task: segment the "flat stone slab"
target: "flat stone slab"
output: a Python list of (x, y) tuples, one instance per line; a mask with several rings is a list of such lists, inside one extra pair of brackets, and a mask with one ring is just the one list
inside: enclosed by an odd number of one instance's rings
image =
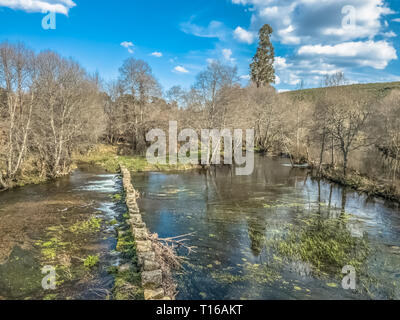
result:
[(130, 217), (132, 222), (139, 223), (143, 223), (142, 216), (139, 214), (131, 214)]
[(140, 252), (147, 252), (152, 251), (152, 245), (151, 241), (147, 240), (148, 241), (136, 241), (137, 247), (137, 251)]
[(164, 289), (160, 288), (155, 290), (150, 290), (148, 289), (144, 290), (144, 296), (145, 300), (159, 300), (163, 298), (165, 294)]
[(143, 267), (144, 271), (154, 271), (160, 269), (160, 265), (155, 260), (145, 259), (143, 261)]
[(154, 271), (146, 271), (142, 272), (141, 277), (142, 275), (142, 284), (144, 289), (156, 289), (162, 286), (162, 271), (160, 270), (156, 270)]
[(147, 240), (148, 238), (148, 234), (146, 229), (144, 228), (132, 228), (133, 234), (136, 240)]
[(154, 251), (150, 251), (148, 252), (139, 252), (137, 253), (138, 259), (138, 261), (140, 265), (144, 265), (144, 261), (147, 260), (155, 261), (155, 253)]
[(146, 224), (144, 222), (140, 223), (135, 222), (131, 220), (129, 220), (129, 223), (132, 227), (137, 228), (146, 228)]

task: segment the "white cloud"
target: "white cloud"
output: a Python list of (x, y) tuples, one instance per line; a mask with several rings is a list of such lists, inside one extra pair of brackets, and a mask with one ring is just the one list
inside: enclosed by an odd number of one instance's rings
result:
[(298, 51), (298, 56), (305, 56), (332, 59), (339, 61), (353, 63), (359, 66), (366, 66), (378, 69), (382, 69), (386, 68), (390, 61), (397, 59), (396, 51), (391, 44), (386, 41), (381, 41), (375, 42), (371, 40), (369, 41), (361, 42), (347, 42), (335, 45), (309, 45), (300, 47)]
[[(274, 66), (282, 84), (296, 86), (302, 79), (310, 85), (319, 85), (323, 76), (340, 71), (344, 72), (349, 79), (355, 81), (376, 76), (377, 82), (379, 77), (391, 77), (382, 71), (388, 66), (390, 62), (397, 59), (397, 53), (393, 43), (388, 40), (398, 36), (391, 29), (390, 20), (388, 16), (395, 13), (389, 6), (390, 1), (384, 0), (231, 0), (234, 4), (248, 6), (247, 10), (252, 13), (250, 26), (247, 32), (254, 34), (266, 23), (270, 24), (274, 31), (272, 38), (274, 44), (279, 43), (289, 45), (288, 49), (292, 50), (292, 54), (282, 57), (276, 57)], [(343, 21), (346, 15), (342, 10), (346, 6), (354, 6), (356, 15), (355, 24), (352, 28), (343, 27)], [(393, 17), (392, 21), (400, 23), (400, 18)]]
[(132, 47), (135, 45), (131, 42), (125, 41), (120, 44), (121, 46), (127, 48)]
[(188, 34), (194, 35), (198, 37), (210, 38), (214, 38), (225, 39), (227, 34), (227, 29), (222, 22), (218, 21), (211, 21), (208, 26), (204, 27), (196, 24), (192, 22), (193, 18), (189, 21), (181, 24), (180, 26), (182, 31)]
[[(268, 23), (275, 29), (274, 36), (277, 40), (285, 44), (289, 44), (308, 43), (312, 41), (320, 43), (326, 40), (342, 42), (363, 38), (367, 39), (375, 36), (379, 34), (385, 26), (382, 20), (384, 16), (395, 13), (386, 4), (386, 0), (279, 0), (232, 0), (233, 4), (244, 5), (250, 5), (253, 13), (251, 20), (251, 29), (255, 31), (259, 29), (263, 24)], [(351, 6), (355, 8), (356, 16), (356, 23), (353, 29), (343, 28), (342, 23), (344, 16), (342, 9), (346, 6)]]
[(224, 49), (222, 50), (222, 54), (224, 58), (224, 59), (230, 62), (234, 62), (235, 60), (232, 56), (233, 53), (231, 49)]
[(153, 56), (159, 58), (160, 58), (164, 55), (160, 52), (154, 52), (150, 54)]
[(234, 37), (241, 42), (252, 44), (254, 41), (255, 37), (254, 33), (247, 31), (239, 26), (234, 30)]
[(43, 12), (41, 13), (50, 12), (54, 12), (62, 14), (67, 15), (70, 9), (77, 5), (71, 0), (0, 0), (0, 7), (6, 7), (17, 10), (22, 10), (28, 12)]
[(178, 73), (189, 73), (189, 71), (182, 66), (176, 66), (173, 70)]
[(291, 25), (289, 25), (286, 29), (282, 29), (278, 31), (278, 35), (279, 35), (283, 44), (299, 44), (301, 41), (300, 37), (295, 36), (294, 33), (295, 30), (293, 26)]
[(274, 65), (275, 69), (279, 70), (280, 69), (285, 69), (291, 66), (291, 64), (288, 64), (286, 58), (277, 56), (275, 58)]
[(300, 77), (296, 74), (292, 73), (289, 75), (289, 79), (288, 84), (292, 85), (296, 85), (300, 83), (301, 81)]
[(245, 80), (250, 80), (250, 75), (244, 75), (240, 76), (240, 79)]
[(132, 48), (134, 47), (134, 44), (132, 42), (128, 41), (125, 41), (120, 44), (123, 47), (127, 49), (130, 54), (133, 54), (134, 52)]

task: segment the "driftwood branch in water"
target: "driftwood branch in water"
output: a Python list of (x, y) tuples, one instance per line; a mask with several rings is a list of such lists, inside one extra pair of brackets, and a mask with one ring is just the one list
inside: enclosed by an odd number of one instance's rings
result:
[(189, 255), (193, 251), (194, 247), (188, 246), (183, 242), (190, 240), (186, 238), (195, 234), (193, 233), (183, 235), (162, 239), (159, 238), (157, 234), (153, 234), (149, 235), (148, 239), (152, 242), (152, 246), (156, 254), (157, 261), (160, 265), (162, 271), (164, 275), (164, 281), (163, 285), (164, 289), (168, 296), (175, 298), (178, 293), (176, 285), (173, 280), (172, 274), (172, 270), (181, 268), (184, 257), (178, 256), (175, 249), (178, 247), (182, 247), (186, 249)]

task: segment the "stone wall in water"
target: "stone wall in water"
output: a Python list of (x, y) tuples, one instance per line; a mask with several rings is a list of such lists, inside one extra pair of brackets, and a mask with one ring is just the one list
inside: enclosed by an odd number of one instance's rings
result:
[(132, 184), (130, 171), (120, 164), (120, 166), (126, 198), (126, 203), (130, 217), (129, 222), (137, 247), (137, 254), (139, 265), (141, 269), (142, 283), (144, 290), (144, 294), (145, 300), (171, 300), (171, 298), (166, 296), (166, 294), (163, 288), (163, 273), (157, 259), (156, 254), (153, 248), (152, 243), (149, 239), (149, 233), (145, 223), (143, 222), (141, 213), (137, 203), (137, 199), (139, 195), (134, 188)]

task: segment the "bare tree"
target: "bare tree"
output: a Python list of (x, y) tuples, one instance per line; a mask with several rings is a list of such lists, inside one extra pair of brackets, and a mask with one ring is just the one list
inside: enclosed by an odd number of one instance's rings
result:
[(363, 97), (359, 95), (344, 94), (340, 90), (330, 92), (327, 98), (330, 131), (342, 155), (343, 165), (343, 175), (346, 177), (347, 173), (349, 156), (352, 151), (365, 147), (368, 143), (367, 137), (364, 132), (367, 122), (367, 121), (371, 114), (371, 107), (369, 102), (363, 99)]
[(125, 61), (119, 70), (120, 74), (120, 81), (124, 89), (124, 93), (130, 95), (131, 98), (124, 99), (124, 108), (129, 124), (129, 128), (132, 132), (132, 142), (134, 150), (138, 150), (139, 144), (140, 143), (144, 144), (145, 142), (142, 138), (145, 134), (143, 130), (146, 114), (145, 109), (151, 100), (152, 97), (161, 97), (161, 88), (157, 81), (152, 74), (151, 67), (146, 62), (132, 58), (125, 60)]
[(400, 153), (400, 91), (397, 90), (390, 93), (379, 105), (379, 113), (378, 117), (380, 124), (379, 128), (381, 133), (380, 138), (376, 145), (378, 149), (390, 163), (391, 178), (393, 183), (397, 178), (399, 169)]
[(51, 177), (57, 177), (69, 172), (73, 150), (79, 142), (88, 141), (97, 136), (98, 130), (102, 131), (101, 121), (102, 116), (97, 85), (76, 62), (64, 59), (52, 52), (43, 52), (37, 57), (38, 79), (33, 91), (36, 97), (35, 102), (35, 148), (40, 156), (42, 172)]
[(323, 84), (326, 87), (334, 87), (343, 86), (347, 84), (348, 82), (343, 72), (336, 72), (336, 73), (329, 75), (329, 74), (324, 77)]
[(237, 67), (233, 67), (225, 65), (218, 61), (213, 61), (208, 65), (206, 70), (198, 74), (194, 88), (201, 98), (204, 111), (206, 116), (207, 128), (219, 128), (221, 125), (221, 119), (224, 115), (220, 107), (218, 109), (218, 103), (219, 95), (222, 89), (233, 87), (238, 80), (237, 71)]
[(0, 45), (0, 86), (5, 89), (4, 98), (0, 106), (2, 110), (0, 113), (5, 116), (6, 148), (2, 155), (3, 160), (5, 160), (5, 173), (0, 171), (0, 188), (6, 188), (14, 181), (16, 176), (20, 169), (27, 150), (29, 134), (30, 134), (33, 105), (35, 97), (30, 88), (34, 82), (34, 53), (21, 44), (13, 45), (6, 42)]

